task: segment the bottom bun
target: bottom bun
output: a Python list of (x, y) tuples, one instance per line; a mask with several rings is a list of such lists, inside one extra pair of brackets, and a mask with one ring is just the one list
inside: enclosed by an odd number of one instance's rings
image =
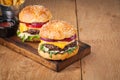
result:
[(52, 58), (51, 58), (49, 53), (46, 53), (38, 49), (38, 51), (39, 55), (43, 57), (44, 58), (51, 60), (64, 60), (73, 56), (77, 54), (79, 49), (79, 45), (72, 53), (67, 53), (67, 52), (62, 54), (60, 53), (59, 55), (59, 53), (55, 55), (56, 54), (52, 54)]

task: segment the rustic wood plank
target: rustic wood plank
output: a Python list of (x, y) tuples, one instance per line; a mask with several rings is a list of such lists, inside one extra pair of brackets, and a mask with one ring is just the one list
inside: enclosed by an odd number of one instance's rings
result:
[(81, 41), (85, 41), (85, 42), (90, 44), (92, 49), (92, 51), (91, 55), (87, 57), (82, 60), (82, 76), (83, 80), (120, 80), (120, 57), (119, 59), (120, 53), (120, 15), (120, 0), (77, 0), (78, 19), (79, 23), (80, 37)]
[(63, 70), (65, 68), (71, 64), (81, 59), (87, 55), (90, 54), (91, 50), (90, 52), (90, 46), (84, 43), (80, 42), (79, 43), (79, 47), (78, 54), (70, 58), (63, 61), (59, 60), (60, 61), (53, 61), (42, 58), (38, 53), (38, 49), (39, 48), (35, 47), (38, 46), (38, 42), (37, 44), (35, 43), (36, 44), (32, 43), (34, 45), (36, 46), (33, 46), (29, 45), (31, 44), (30, 42), (26, 42), (26, 43), (21, 42), (21, 40), (16, 36), (14, 36), (10, 38), (0, 38), (0, 44), (1, 44), (11, 49), (12, 50), (13, 50), (33, 60), (53, 70), (58, 72), (59, 71)]
[[(10, 50), (9, 49), (2, 46), (0, 46), (0, 52), (1, 50), (0, 56), (1, 54), (0, 67), (0, 79), (5, 80), (7, 79), (12, 80), (30, 80), (28, 79), (35, 80), (39, 80), (37, 79), (44, 80), (62, 80), (66, 79), (71, 80), (80, 80), (81, 78), (80, 63), (79, 61), (70, 66), (61, 72), (57, 73), (48, 69), (43, 66), (38, 64), (33, 61), (18, 54)], [(53, 15), (53, 19), (59, 19), (67, 21), (76, 26), (76, 22), (75, 9), (75, 5), (74, 0), (26, 0), (26, 1), (25, 5), (36, 4), (41, 4), (47, 7), (52, 11)]]

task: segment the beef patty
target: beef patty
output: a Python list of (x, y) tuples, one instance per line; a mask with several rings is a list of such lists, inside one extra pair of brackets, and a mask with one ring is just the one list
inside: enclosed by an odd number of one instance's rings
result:
[(67, 50), (68, 48), (77, 46), (77, 41), (75, 41), (71, 43), (66, 46), (62, 49), (57, 46), (55, 46), (51, 44), (43, 44), (43, 46), (44, 46), (50, 50), (51, 51), (58, 51), (62, 53), (63, 52)]
[(30, 29), (26, 31), (23, 31), (31, 34), (33, 35), (38, 34), (39, 34), (40, 31), (35, 29)]

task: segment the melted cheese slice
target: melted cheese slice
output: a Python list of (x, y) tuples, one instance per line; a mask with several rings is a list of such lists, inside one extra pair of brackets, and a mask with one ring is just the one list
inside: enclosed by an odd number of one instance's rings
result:
[(34, 29), (39, 30), (41, 28), (35, 28), (26, 26), (26, 24), (22, 23), (21, 24), (20, 22), (19, 27), (20, 32), (27, 31), (29, 29)]
[(71, 42), (60, 41), (58, 42), (48, 42), (41, 40), (41, 43), (39, 44), (44, 44), (45, 43), (54, 45), (62, 49), (67, 45), (71, 43)]
[(19, 26), (20, 33), (21, 32), (28, 30), (28, 26), (27, 28), (26, 24), (22, 23), (20, 23)]

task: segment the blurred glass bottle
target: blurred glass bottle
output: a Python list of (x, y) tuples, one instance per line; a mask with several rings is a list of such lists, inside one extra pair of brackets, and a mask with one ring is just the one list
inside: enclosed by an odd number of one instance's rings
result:
[[(25, 0), (0, 0), (0, 4), (7, 7), (10, 7), (14, 13), (15, 16), (18, 16), (18, 14), (21, 8), (23, 7)], [(0, 12), (0, 14), (1, 14), (1, 13)]]

